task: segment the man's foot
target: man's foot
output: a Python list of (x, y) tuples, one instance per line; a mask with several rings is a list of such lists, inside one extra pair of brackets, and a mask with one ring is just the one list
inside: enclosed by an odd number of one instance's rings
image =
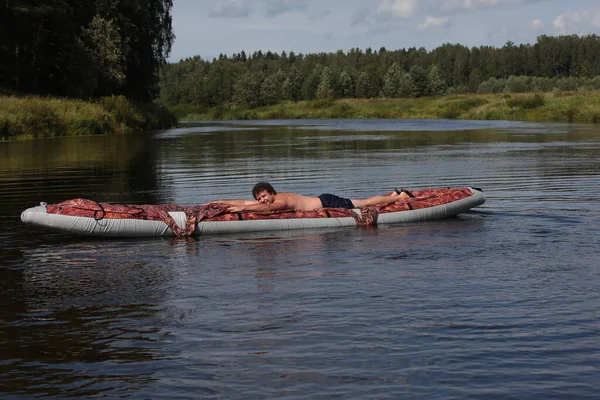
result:
[(409, 191), (403, 188), (400, 190), (397, 188), (395, 188), (394, 191), (395, 195), (401, 198), (401, 199), (414, 198), (415, 196)]

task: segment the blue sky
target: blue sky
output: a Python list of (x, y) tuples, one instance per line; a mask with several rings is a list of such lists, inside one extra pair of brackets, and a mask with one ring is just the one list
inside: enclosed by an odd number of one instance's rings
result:
[(445, 43), (457, 43), (469, 46), (491, 45), (501, 48), (508, 40), (517, 43), (535, 43), (537, 36), (544, 34), (554, 36), (568, 34), (600, 34), (600, 1), (596, 0), (174, 0), (172, 13), (175, 38), (169, 61), (176, 62), (183, 58), (197, 56), (210, 60), (222, 53), (228, 55), (244, 51), (248, 54), (258, 50), (262, 51), (308, 53), (347, 51), (352, 48), (365, 49), (369, 47), (375, 50), (384, 47), (390, 50), (413, 47), (425, 47), (428, 51)]

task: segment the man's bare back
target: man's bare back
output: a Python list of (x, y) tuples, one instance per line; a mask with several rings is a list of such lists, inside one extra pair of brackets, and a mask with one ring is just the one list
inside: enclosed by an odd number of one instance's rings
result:
[(274, 209), (297, 210), (310, 210), (320, 208), (322, 207), (321, 201), (319, 198), (306, 196), (295, 193), (279, 193), (274, 195), (275, 199), (271, 206), (277, 207)]

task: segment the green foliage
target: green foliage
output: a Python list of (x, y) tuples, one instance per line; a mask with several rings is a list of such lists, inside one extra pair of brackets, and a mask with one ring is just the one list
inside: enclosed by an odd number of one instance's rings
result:
[(561, 91), (574, 91), (579, 90), (581, 86), (582, 80), (578, 78), (568, 77), (561, 79), (556, 82), (556, 90)]
[(34, 138), (62, 136), (85, 135), (97, 135), (136, 130), (162, 129), (175, 126), (177, 122), (176, 118), (165, 107), (154, 104), (133, 103), (122, 96), (106, 97), (97, 103), (92, 103), (75, 100), (67, 100), (33, 97), (22, 98), (18, 97), (0, 97), (0, 136), (3, 140), (18, 137)]
[[(177, 118), (182, 119), (190, 119), (186, 116), (193, 114), (203, 114), (206, 110), (206, 108), (201, 106), (197, 106), (186, 104), (178, 104), (178, 105), (171, 107), (170, 106), (168, 110)], [(163, 105), (162, 107), (166, 109)]]
[(41, 100), (32, 100), (24, 110), (23, 120), (19, 126), (22, 135), (34, 137), (41, 137), (59, 135), (66, 131), (66, 125), (55, 108), (49, 104)]
[(317, 64), (308, 75), (304, 81), (302, 85), (302, 98), (306, 100), (310, 100), (315, 98), (316, 92), (321, 80), (323, 68), (320, 64)]
[(296, 101), (300, 99), (302, 95), (301, 91), (302, 83), (302, 77), (299, 71), (293, 66), (283, 81), (281, 85), (281, 95), (283, 100), (287, 100)]
[(344, 98), (354, 98), (354, 83), (352, 78), (350, 74), (346, 71), (342, 71), (339, 75), (338, 80), (338, 85), (340, 89), (339, 97)]
[[(412, 98), (473, 93), (510, 93), (600, 90), (600, 37), (595, 35), (577, 36), (573, 35), (554, 38), (543, 36), (533, 45), (508, 42), (501, 48), (486, 46), (469, 48), (456, 44), (446, 44), (430, 51), (415, 48), (379, 51), (352, 49), (348, 52), (288, 55), (257, 51), (250, 55), (242, 53), (209, 61), (196, 57), (166, 65), (162, 72), (160, 102), (168, 107), (188, 104), (206, 109), (222, 106), (224, 110), (230, 110), (230, 105), (237, 112), (245, 108), (256, 108), (288, 101), (349, 98), (370, 99), (380, 96), (388, 98)], [(465, 110), (458, 109), (448, 115), (454, 115)]]
[(440, 71), (437, 66), (433, 65), (430, 69), (428, 75), (428, 80), (426, 90), (426, 95), (437, 96), (444, 94), (446, 90), (446, 84)]
[(361, 71), (357, 78), (355, 92), (357, 96), (355, 97), (368, 99), (376, 96), (376, 91), (372, 82), (370, 76), (366, 71)]
[(449, 119), (457, 119), (472, 109), (486, 104), (488, 103), (488, 100), (482, 97), (474, 97), (470, 98), (462, 98), (454, 99), (444, 102), (441, 108), (440, 114), (442, 118)]
[(331, 107), (334, 104), (333, 99), (319, 99), (317, 100), (313, 100), (306, 103), (306, 108), (308, 109), (315, 110), (319, 110), (319, 109)]
[(259, 95), (262, 82), (262, 75), (253, 74), (250, 72), (246, 72), (241, 78), (236, 81), (233, 88), (234, 95), (233, 97), (233, 101), (236, 105), (247, 108), (254, 108), (260, 106), (260, 100)]
[(429, 82), (427, 71), (419, 65), (413, 65), (410, 69), (409, 74), (411, 83), (413, 87), (405, 89), (409, 95), (404, 97), (420, 97), (426, 95), (428, 91), (427, 89)]
[(114, 116), (116, 121), (122, 124), (123, 130), (139, 130), (144, 122), (142, 115), (136, 111), (132, 103), (128, 99), (123, 96), (112, 96), (108, 97), (105, 97), (100, 100), (100, 103), (103, 108)]
[(98, 90), (103, 90), (104, 87), (119, 89), (126, 80), (126, 60), (123, 47), (123, 41), (114, 20), (108, 20), (96, 14), (88, 26), (82, 29), (82, 39), (87, 43), (87, 50), (90, 54), (94, 62), (101, 84)]
[(553, 78), (541, 77), (533, 77), (532, 80), (532, 91), (537, 92), (550, 92), (554, 89), (555, 85), (555, 79)]
[(571, 107), (566, 110), (567, 121), (572, 123), (573, 121), (574, 123), (579, 112), (579, 109), (574, 107)]
[(504, 79), (491, 78), (481, 83), (478, 88), (477, 93), (499, 93), (503, 92), (506, 85), (506, 80)]
[(158, 70), (166, 61), (174, 37), (171, 25), (172, 0), (83, 1), (66, 0), (29, 1), (15, 0), (0, 2), (0, 59), (2, 63), (0, 71), (0, 90), (14, 94), (46, 95), (88, 99), (110, 94), (121, 94), (140, 101), (150, 101), (157, 95)]
[(403, 97), (399, 89), (402, 81), (404, 80), (405, 72), (399, 63), (395, 62), (388, 68), (387, 72), (383, 78), (383, 83), (382, 96), (392, 98)]
[(337, 102), (333, 105), (333, 109), (331, 111), (331, 118), (338, 119), (342, 119), (349, 118), (351, 114), (353, 111), (353, 109), (348, 103), (344, 102)]
[(316, 99), (321, 100), (333, 100), (334, 96), (334, 92), (331, 86), (331, 80), (329, 75), (328, 70), (324, 70), (320, 81), (315, 94)]
[(202, 120), (211, 120), (218, 117), (225, 119), (255, 119), (288, 118), (304, 119), (309, 118), (439, 118), (550, 121), (600, 123), (600, 97), (598, 92), (583, 93), (579, 92), (553, 92), (546, 94), (534, 93), (522, 94), (457, 95), (438, 97), (383, 99), (369, 99), (318, 100), (295, 102), (287, 101), (271, 107), (263, 107), (251, 110), (215, 108), (205, 109), (202, 114), (189, 116), (185, 119)]
[(279, 69), (275, 74), (269, 75), (264, 79), (260, 87), (260, 91), (261, 105), (269, 105), (276, 104), (282, 100), (283, 100), (283, 96), (282, 91), (283, 83), (286, 79), (285, 74)]
[(18, 135), (17, 130), (12, 127), (11, 122), (7, 120), (6, 120), (4, 116), (0, 117), (0, 140), (6, 140), (13, 136), (17, 136)]
[(535, 95), (529, 96), (512, 97), (512, 98), (506, 100), (507, 106), (514, 108), (520, 108), (526, 110), (534, 109), (543, 106), (545, 103), (545, 96), (537, 92)]
[(272, 108), (266, 112), (265, 117), (267, 119), (287, 119), (288, 115), (285, 108), (280, 106), (278, 106)]
[(143, 122), (138, 125), (138, 130), (149, 130), (168, 129), (177, 125), (178, 121), (177, 117), (166, 107), (157, 103), (135, 102), (134, 103), (135, 110), (141, 115)]
[(483, 73), (479, 67), (475, 67), (471, 72), (469, 78), (468, 86), (470, 92), (476, 92), (483, 80)]
[(533, 91), (533, 86), (531, 82), (531, 78), (524, 76), (515, 76), (511, 75), (507, 80), (504, 89), (505, 92), (510, 93), (524, 93)]
[(409, 73), (404, 73), (398, 83), (397, 92), (398, 97), (403, 97), (408, 98), (417, 97), (419, 94), (419, 89), (415, 83), (411, 74)]

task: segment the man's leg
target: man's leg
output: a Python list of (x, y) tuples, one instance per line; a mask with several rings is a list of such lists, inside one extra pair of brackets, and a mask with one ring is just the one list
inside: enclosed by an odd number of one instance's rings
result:
[(389, 204), (399, 200), (403, 200), (407, 199), (411, 197), (406, 191), (395, 191), (388, 195), (379, 195), (370, 197), (366, 199), (358, 199), (356, 200), (352, 199), (352, 203), (357, 207), (363, 207), (378, 204)]

